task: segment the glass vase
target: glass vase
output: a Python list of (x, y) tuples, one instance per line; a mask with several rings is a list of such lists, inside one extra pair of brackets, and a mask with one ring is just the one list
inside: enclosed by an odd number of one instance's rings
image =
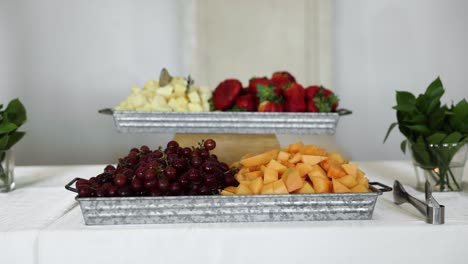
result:
[(0, 192), (8, 192), (14, 190), (15, 186), (14, 175), (14, 163), (15, 165), (13, 152), (10, 148), (10, 150), (0, 150)]
[(432, 187), (433, 191), (437, 192), (460, 191), (463, 189), (463, 174), (468, 152), (468, 144), (461, 142), (460, 143), (444, 144), (427, 144), (424, 146), (412, 144), (409, 145), (410, 150), (417, 180), (417, 189), (424, 192), (426, 180), (427, 182), (428, 180)]

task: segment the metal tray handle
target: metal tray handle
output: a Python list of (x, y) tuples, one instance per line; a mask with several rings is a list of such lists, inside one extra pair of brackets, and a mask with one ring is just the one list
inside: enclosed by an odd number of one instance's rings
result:
[(78, 193), (77, 189), (72, 187), (71, 186), (78, 180), (82, 178), (77, 178), (79, 177), (75, 178), (67, 184), (65, 186), (66, 189), (73, 192)]
[(98, 110), (98, 113), (108, 115), (113, 115), (114, 111), (112, 108), (106, 108)]
[(352, 111), (347, 109), (338, 109), (337, 112), (339, 116), (343, 116), (352, 114)]
[(374, 185), (372, 186), (376, 185), (382, 187), (382, 188), (377, 189), (382, 192), (389, 192), (393, 190), (392, 188), (386, 185), (379, 182), (369, 182), (369, 185)]

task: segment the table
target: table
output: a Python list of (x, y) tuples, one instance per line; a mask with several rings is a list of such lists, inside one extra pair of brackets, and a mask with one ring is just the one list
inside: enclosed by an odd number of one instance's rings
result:
[[(74, 199), (75, 194), (65, 190), (63, 186), (74, 177), (88, 178), (97, 174), (103, 169), (103, 165), (82, 166), (50, 166), (16, 167), (17, 190), (7, 194), (0, 194), (0, 263), (124, 263), (137, 262), (170, 263), (287, 263), (311, 263), (317, 261), (321, 263), (427, 263), (465, 263), (465, 242), (468, 237), (468, 190), (457, 193), (434, 193), (435, 198), (446, 207), (446, 224), (439, 226), (425, 224), (422, 216), (409, 205), (396, 206), (390, 192), (379, 196), (372, 221), (251, 223), (187, 224), (161, 225), (85, 226), (80, 210)], [(377, 162), (357, 162), (370, 179), (391, 185), (394, 179), (400, 180), (409, 192), (422, 199), (424, 195), (409, 187), (415, 185), (412, 165), (407, 161), (381, 161)], [(464, 175), (467, 179), (468, 165)]]

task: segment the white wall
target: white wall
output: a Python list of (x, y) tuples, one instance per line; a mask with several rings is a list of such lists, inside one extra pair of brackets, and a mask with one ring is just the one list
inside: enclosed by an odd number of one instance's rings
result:
[(337, 135), (338, 145), (348, 151), (354, 159), (363, 160), (394, 159), (410, 158), (400, 152), (399, 145), (403, 138), (396, 129), (386, 144), (381, 144), (390, 123), (396, 121), (395, 111), (390, 108), (395, 104), (395, 90), (407, 90), (417, 94), (422, 93), (431, 81), (439, 75), (446, 87), (445, 102), (457, 101), (468, 96), (468, 49), (468, 15), (468, 1), (460, 0), (456, 1), (420, 0), (405, 1), (401, 0), (360, 0), (356, 1), (336, 0), (334, 4), (334, 67), (334, 83), (342, 102), (342, 106), (354, 110), (353, 115), (341, 119)]
[[(1, 0), (0, 9), (9, 16), (6, 23), (2, 17), (2, 29), (7, 24), (8, 42), (16, 46), (7, 48), (7, 54), (12, 55), (5, 60), (1, 59), (2, 68), (13, 68), (7, 77), (15, 86), (8, 86), (8, 96), (19, 96), (27, 107), (29, 119), (25, 128), (27, 135), (16, 147), (17, 164), (70, 164), (103, 163), (115, 161), (118, 155), (122, 155), (132, 147), (144, 144), (155, 147), (166, 142), (173, 135), (135, 135), (117, 134), (111, 117), (97, 114), (97, 110), (106, 107), (113, 107), (129, 94), (131, 85), (142, 85), (148, 79), (157, 77), (161, 68), (165, 66), (175, 73), (183, 74), (179, 52), (180, 48), (182, 15), (180, 1), (127, 0), (123, 1), (63, 0), (25, 0), (15, 1)], [(2, 102), (5, 90), (2, 83)]]
[[(96, 114), (99, 108), (114, 106), (128, 94), (130, 85), (139, 84), (158, 74), (161, 67), (166, 66), (174, 72), (185, 75), (181, 47), (184, 18), (182, 8), (189, 1), (153, 0), (124, 1), (62, 0), (0, 0), (0, 101), (19, 96), (27, 107), (30, 119), (24, 128), (29, 133), (16, 147), (18, 164), (76, 164), (112, 162), (131, 147), (146, 144), (153, 146), (164, 144), (173, 135), (129, 135), (116, 133), (111, 117)], [(354, 110), (353, 115), (341, 118), (336, 139), (339, 147), (346, 150), (356, 160), (397, 159), (405, 158), (398, 149), (402, 138), (396, 130), (386, 144), (381, 144), (388, 125), (395, 120), (395, 114), (391, 107), (395, 104), (394, 94), (397, 89), (421, 92), (437, 75), (441, 76), (448, 89), (445, 97), (447, 101), (467, 97), (468, 32), (463, 28), (468, 24), (468, 18), (465, 14), (468, 9), (468, 1), (405, 0), (356, 0), (352, 1), (336, 0), (334, 4), (334, 62), (334, 88), (341, 97), (343, 107)]]

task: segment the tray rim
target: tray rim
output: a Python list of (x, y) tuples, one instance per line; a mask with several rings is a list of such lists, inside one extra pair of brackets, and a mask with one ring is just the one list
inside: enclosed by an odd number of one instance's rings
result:
[(305, 194), (274, 194), (242, 195), (199, 195), (187, 196), (189, 195), (181, 196), (140, 196), (118, 197), (81, 197), (75, 196), (75, 200), (80, 201), (105, 201), (138, 200), (152, 200), (161, 201), (184, 200), (208, 199), (215, 200), (230, 199), (233, 197), (240, 199), (247, 199), (256, 198), (260, 199), (277, 198), (282, 198), (284, 199), (294, 197), (312, 198), (321, 197), (346, 197), (373, 196), (377, 197), (383, 194), (383, 191), (378, 189), (370, 184), (369, 187), (373, 192), (361, 193), (327, 193)]

